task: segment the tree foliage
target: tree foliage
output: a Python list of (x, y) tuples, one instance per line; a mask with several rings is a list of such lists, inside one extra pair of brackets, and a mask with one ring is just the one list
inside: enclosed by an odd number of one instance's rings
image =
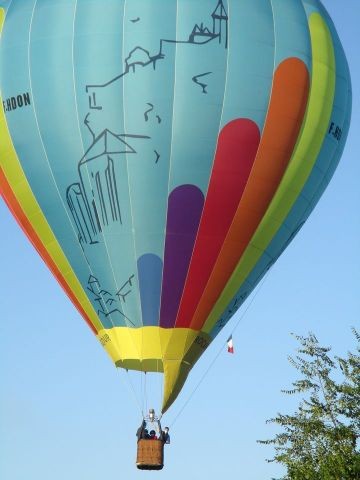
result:
[(353, 328), (354, 336), (358, 344), (355, 353), (349, 352), (345, 358), (329, 356), (331, 348), (321, 346), (315, 335), (311, 333), (306, 337), (294, 335), (300, 344), (295, 357), (289, 357), (290, 364), (300, 373), (301, 378), (292, 383), (292, 389), (282, 391), (290, 395), (302, 395), (297, 411), (292, 415), (279, 414), (267, 422), (281, 426), (281, 431), (273, 439), (259, 441), (259, 443), (275, 446), (275, 456), (268, 462), (276, 462), (285, 466), (287, 473), (281, 480), (360, 480), (360, 456), (358, 439), (360, 434), (360, 334)]

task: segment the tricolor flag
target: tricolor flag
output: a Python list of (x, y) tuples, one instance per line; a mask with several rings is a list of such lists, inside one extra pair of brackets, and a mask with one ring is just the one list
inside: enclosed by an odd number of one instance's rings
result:
[(234, 349), (233, 345), (232, 334), (228, 339), (227, 341), (228, 353), (234, 353)]

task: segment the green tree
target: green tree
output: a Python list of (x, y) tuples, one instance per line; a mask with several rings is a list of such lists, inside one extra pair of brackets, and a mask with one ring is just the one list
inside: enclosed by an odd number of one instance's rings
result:
[(357, 344), (356, 353), (348, 353), (345, 358), (331, 357), (329, 353), (332, 348), (320, 346), (316, 336), (311, 333), (306, 337), (295, 335), (300, 344), (295, 357), (289, 357), (289, 362), (301, 373), (301, 378), (292, 383), (293, 388), (282, 392), (291, 395), (300, 394), (302, 398), (296, 412), (292, 415), (279, 414), (267, 422), (281, 426), (281, 431), (272, 439), (258, 442), (267, 445), (274, 445), (276, 455), (268, 462), (276, 462), (285, 466), (287, 473), (281, 480), (360, 480), (360, 456), (358, 439), (360, 434), (360, 336), (354, 328), (353, 331)]

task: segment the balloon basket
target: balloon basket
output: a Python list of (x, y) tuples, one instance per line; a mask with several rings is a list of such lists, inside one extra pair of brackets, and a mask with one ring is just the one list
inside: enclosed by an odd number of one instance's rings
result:
[(164, 465), (164, 444), (162, 440), (157, 440), (139, 439), (137, 446), (137, 454), (136, 465), (138, 469), (145, 470), (161, 470)]

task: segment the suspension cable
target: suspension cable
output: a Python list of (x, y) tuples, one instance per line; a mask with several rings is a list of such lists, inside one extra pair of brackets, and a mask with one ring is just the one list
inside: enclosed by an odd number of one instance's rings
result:
[[(223, 352), (224, 348), (227, 344), (227, 340), (223, 343), (222, 343), (220, 348), (216, 355), (190, 394), (190, 395), (181, 408), (170, 425), (172, 427), (176, 422), (192, 398), (204, 380), (222, 352)], [(245, 316), (264, 284), (267, 278), (270, 268), (266, 273), (256, 289), (252, 297), (247, 306), (239, 318), (231, 332), (230, 335), (234, 333)]]
[[(127, 378), (127, 382), (126, 383), (123, 379), (124, 384), (126, 384), (128, 389), (129, 389), (129, 386), (139, 410), (143, 418), (144, 416), (142, 408), (142, 407), (138, 398), (136, 394), (136, 392), (129, 375), (128, 369), (126, 369), (126, 373), (125, 377)], [(120, 373), (120, 375), (122, 379), (122, 375)], [(123, 370), (121, 367), (120, 370)]]
[(143, 385), (143, 377), (144, 376), (140, 375), (140, 388), (141, 402), (142, 412), (144, 412), (144, 402)]
[(147, 372), (144, 372), (144, 394), (145, 412), (149, 411), (148, 410), (148, 403), (147, 386)]

